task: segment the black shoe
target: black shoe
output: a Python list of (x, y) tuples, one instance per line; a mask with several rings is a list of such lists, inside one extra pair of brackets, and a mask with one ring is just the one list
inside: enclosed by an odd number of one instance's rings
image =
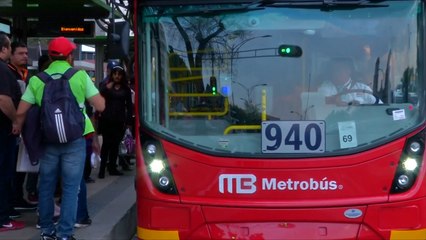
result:
[(88, 176), (85, 180), (86, 183), (94, 183), (95, 181), (93, 178), (89, 177)]
[(87, 218), (76, 222), (74, 225), (75, 228), (81, 228), (86, 227), (91, 225), (92, 221), (90, 218)]
[(132, 166), (133, 165), (135, 164), (131, 161), (131, 157), (125, 159), (128, 165)]
[(9, 213), (9, 218), (13, 219), (21, 217), (21, 213), (16, 210), (12, 208), (10, 209), (8, 215)]
[[(53, 219), (54, 225), (57, 225), (59, 221), (60, 216), (54, 216)], [(37, 229), (40, 229), (41, 228), (40, 223), (40, 218), (38, 218), (36, 226)]]
[(121, 167), (123, 171), (131, 171), (132, 169), (131, 170), (130, 165), (128, 159), (125, 157), (121, 157), (119, 160), (119, 164)]
[(130, 165), (124, 164), (122, 165), (121, 166), (122, 170), (125, 171), (131, 171), (132, 169), (128, 166)]
[(14, 204), (14, 209), (17, 210), (33, 210), (37, 209), (38, 204), (32, 204), (28, 202), (27, 201), (22, 199), (22, 200), (17, 203)]
[(109, 170), (109, 175), (114, 176), (119, 176), (123, 175), (123, 173), (115, 169), (110, 171)]
[(57, 238), (55, 233), (51, 234), (46, 234), (42, 233), (40, 236), (40, 240), (57, 240), (60, 238)]
[(75, 236), (70, 236), (66, 237), (57, 237), (56, 240), (77, 240), (73, 237)]

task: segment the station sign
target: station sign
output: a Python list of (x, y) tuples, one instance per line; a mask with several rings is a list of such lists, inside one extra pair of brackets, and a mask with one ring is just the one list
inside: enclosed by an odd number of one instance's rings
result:
[(29, 36), (34, 37), (55, 37), (60, 36), (76, 38), (77, 37), (95, 37), (95, 22), (93, 21), (62, 22), (44, 21), (38, 21), (36, 22), (29, 22), (30, 27), (28, 33)]

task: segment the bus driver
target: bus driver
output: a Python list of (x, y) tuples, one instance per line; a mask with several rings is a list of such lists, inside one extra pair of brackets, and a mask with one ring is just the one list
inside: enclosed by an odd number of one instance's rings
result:
[(367, 85), (363, 83), (355, 81), (351, 78), (351, 76), (353, 69), (353, 64), (351, 59), (347, 58), (335, 58), (330, 61), (328, 71), (330, 78), (322, 83), (319, 87), (318, 91), (326, 96), (326, 103), (329, 104), (343, 105), (354, 104), (372, 104), (383, 103), (379, 99), (374, 96), (371, 88)]

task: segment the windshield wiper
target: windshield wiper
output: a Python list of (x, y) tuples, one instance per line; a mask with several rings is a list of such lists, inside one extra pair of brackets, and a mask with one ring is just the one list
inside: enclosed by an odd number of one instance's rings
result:
[(265, 6), (270, 7), (276, 7), (299, 8), (308, 8), (325, 10), (342, 9), (352, 9), (360, 8), (383, 7), (387, 7), (388, 5), (379, 3), (384, 2), (384, 0), (264, 0), (257, 6), (261, 7)]
[(234, 7), (220, 8), (209, 8), (209, 5), (207, 5), (203, 8), (201, 8), (194, 10), (170, 12), (162, 12), (154, 14), (148, 15), (145, 17), (155, 17), (166, 16), (170, 17), (193, 16), (199, 16), (203, 17), (234, 13), (242, 13), (257, 10), (261, 10), (265, 8), (259, 5), (261, 5), (261, 1), (255, 1), (255, 2), (239, 6)]
[(241, 13), (258, 10), (262, 10), (266, 7), (272, 7), (281, 8), (279, 7), (292, 8), (317, 9), (328, 11), (336, 9), (343, 10), (347, 10), (359, 8), (384, 7), (388, 7), (388, 5), (379, 3), (386, 1), (384, 0), (257, 0), (240, 6), (221, 8), (211, 8), (212, 5), (207, 4), (201, 8), (193, 10), (188, 10), (182, 9), (181, 11), (167, 12), (162, 11), (145, 16), (148, 17), (160, 17), (164, 16), (173, 17), (196, 16), (208, 17), (217, 15), (235, 13)]

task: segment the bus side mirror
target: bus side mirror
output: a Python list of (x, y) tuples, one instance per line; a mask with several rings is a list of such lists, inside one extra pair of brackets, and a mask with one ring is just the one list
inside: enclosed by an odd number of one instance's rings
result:
[(107, 38), (107, 47), (106, 52), (108, 59), (116, 59), (127, 58), (129, 51), (129, 33), (130, 35), (129, 23), (125, 21), (121, 22), (110, 23), (108, 27)]

